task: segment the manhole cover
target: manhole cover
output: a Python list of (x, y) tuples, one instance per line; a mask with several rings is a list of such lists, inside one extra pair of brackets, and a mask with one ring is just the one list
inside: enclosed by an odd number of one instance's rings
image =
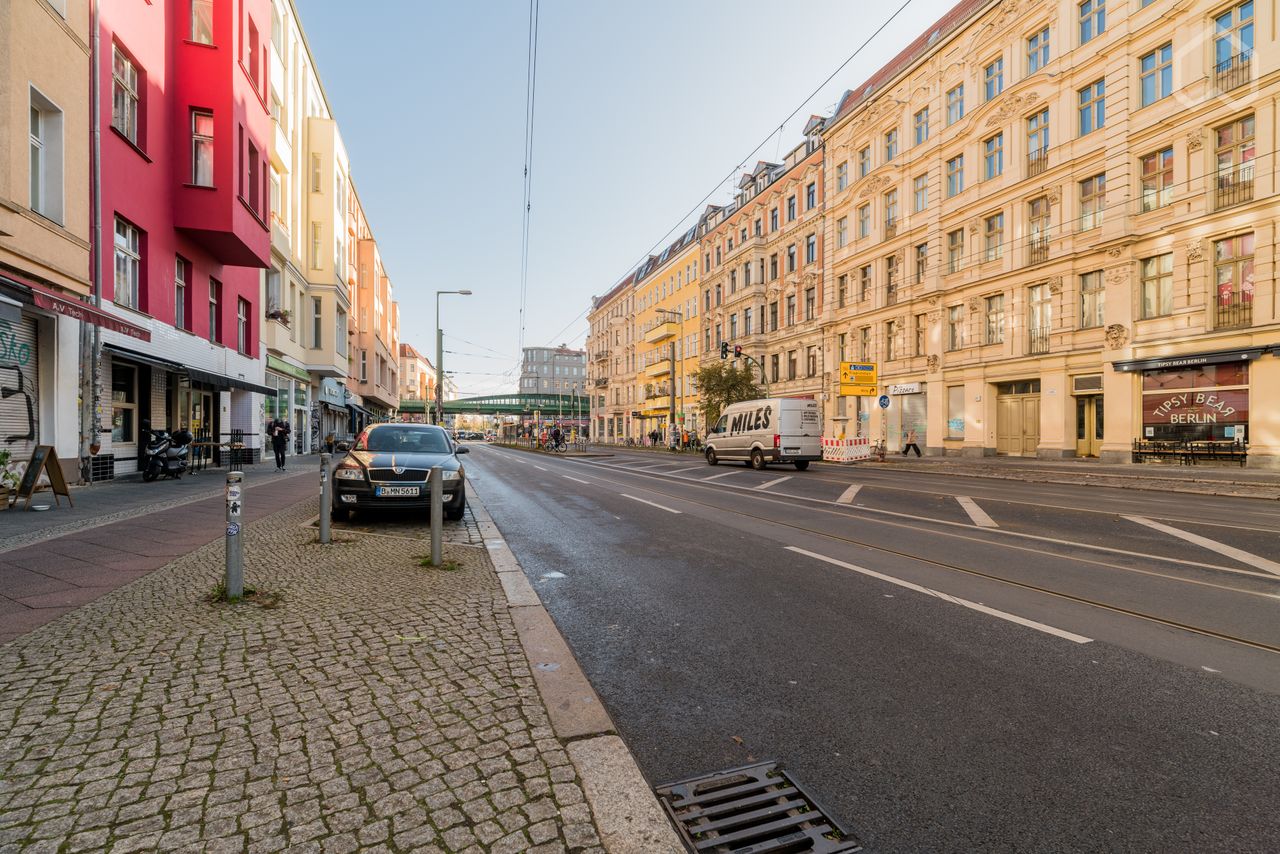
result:
[(705, 775), (658, 787), (658, 796), (679, 830), (689, 851), (719, 854), (787, 854), (791, 852), (811, 852), (815, 854), (838, 854), (863, 850), (861, 844), (842, 827), (775, 762), (763, 762)]

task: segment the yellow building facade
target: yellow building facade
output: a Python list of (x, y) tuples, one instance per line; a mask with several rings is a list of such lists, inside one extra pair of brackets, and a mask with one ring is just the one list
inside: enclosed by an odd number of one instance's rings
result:
[(701, 423), (695, 377), (699, 364), (698, 327), (698, 265), (700, 225), (694, 225), (656, 256), (652, 256), (638, 269), (633, 286), (637, 335), (635, 380), (639, 417), (633, 416), (633, 439), (647, 438), (650, 431), (659, 430), (668, 441), (672, 430), (698, 430)]

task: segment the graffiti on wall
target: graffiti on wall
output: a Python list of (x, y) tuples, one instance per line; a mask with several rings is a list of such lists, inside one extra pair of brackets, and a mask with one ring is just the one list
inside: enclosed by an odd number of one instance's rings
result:
[(31, 396), (27, 389), (26, 377), (18, 365), (0, 366), (0, 405), (9, 406), (18, 405), (20, 419), (25, 416), (26, 431), (22, 433), (13, 433), (4, 438), (5, 445), (19, 441), (36, 441), (36, 428), (34, 404)]

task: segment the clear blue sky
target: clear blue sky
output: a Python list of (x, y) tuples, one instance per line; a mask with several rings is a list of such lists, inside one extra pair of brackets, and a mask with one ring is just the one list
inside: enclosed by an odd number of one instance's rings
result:
[[(541, 0), (525, 346), (583, 343), (588, 303), (620, 279), (737, 165), (775, 157), (796, 143), (810, 113), (829, 114), (842, 91), (854, 88), (950, 8), (954, 0), (912, 0), (906, 10), (778, 134), (778, 125), (903, 2), (734, 0)], [(515, 389), (519, 351), (519, 292), (528, 2), (443, 2), (429, 0), (295, 0), (350, 156), (353, 175), (401, 305), (402, 339), (434, 358), (434, 291), (470, 287), (476, 295), (442, 297), (446, 352), (445, 363), (465, 395)], [(734, 181), (729, 181), (710, 201), (727, 201)]]

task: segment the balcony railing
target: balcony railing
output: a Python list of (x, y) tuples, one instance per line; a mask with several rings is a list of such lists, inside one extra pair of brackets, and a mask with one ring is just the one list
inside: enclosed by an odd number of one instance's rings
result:
[(1218, 172), (1215, 193), (1215, 209), (1219, 210), (1252, 201), (1254, 196), (1254, 185), (1252, 163), (1246, 167), (1242, 167), (1237, 171)]
[(1041, 174), (1047, 169), (1048, 161), (1048, 152), (1047, 148), (1033, 149), (1028, 153), (1027, 160), (1027, 174), (1029, 178), (1037, 176)]
[(671, 387), (667, 385), (657, 385), (655, 386), (646, 386), (645, 391), (645, 399), (649, 399), (670, 397)]
[(602, 388), (607, 386), (608, 382), (608, 377), (599, 377), (594, 379), (594, 386), (597, 388)]
[(1214, 80), (1216, 88), (1221, 92), (1225, 92), (1249, 83), (1251, 79), (1252, 52), (1246, 50), (1216, 64), (1214, 70)]
[(606, 348), (596, 351), (592, 357), (594, 361), (608, 361), (610, 354), (610, 350)]
[(1045, 354), (1049, 352), (1050, 336), (1050, 329), (1047, 327), (1033, 327), (1028, 330), (1029, 337), (1028, 352), (1031, 354)]
[(1049, 259), (1049, 241), (1047, 237), (1033, 237), (1029, 243), (1027, 249), (1028, 264), (1031, 265), (1043, 263)]
[(1252, 290), (1242, 293), (1238, 288), (1228, 285), (1230, 290), (1219, 290), (1218, 298), (1215, 305), (1215, 328), (1227, 328), (1246, 327), (1252, 325)]

